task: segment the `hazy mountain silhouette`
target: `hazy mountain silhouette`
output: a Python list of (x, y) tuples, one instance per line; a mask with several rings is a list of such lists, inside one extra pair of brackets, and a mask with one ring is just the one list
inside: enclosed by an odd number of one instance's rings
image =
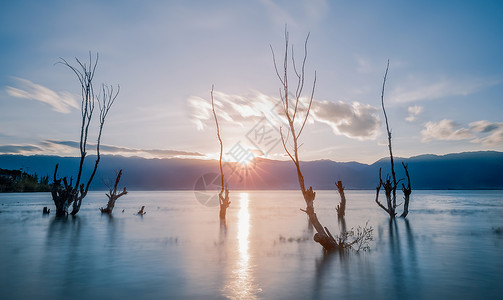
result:
[[(395, 158), (398, 179), (404, 177), (401, 161), (408, 163), (413, 189), (503, 189), (503, 177), (501, 173), (503, 166), (503, 152), (471, 152), (443, 155), (421, 155), (405, 159)], [(207, 173), (218, 173), (218, 160), (177, 159), (148, 159), (137, 157), (108, 156), (103, 155), (97, 175), (92, 184), (91, 189), (106, 189), (102, 179), (110, 181), (115, 178), (115, 170), (124, 169), (121, 184), (127, 186), (128, 190), (158, 190), (193, 189), (195, 183), (199, 177)], [(307, 185), (312, 185), (316, 189), (335, 189), (334, 181), (342, 180), (347, 189), (373, 189), (377, 186), (379, 168), (382, 167), (383, 177), (389, 170), (389, 158), (384, 158), (370, 165), (353, 162), (336, 162), (329, 160), (302, 162), (301, 165)], [(248, 171), (242, 170), (232, 174), (231, 170), (239, 165), (233, 164), (224, 164), (224, 170), (230, 189), (298, 189), (295, 168), (290, 161), (277, 161), (257, 158), (255, 165), (250, 166)], [(52, 178), (55, 164), (59, 163), (59, 175), (70, 176), (78, 168), (79, 158), (43, 156), (0, 155), (0, 169), (21, 169), (29, 173), (36, 173), (40, 176), (48, 175)], [(84, 168), (84, 176), (88, 176), (94, 163), (94, 157), (90, 156)]]

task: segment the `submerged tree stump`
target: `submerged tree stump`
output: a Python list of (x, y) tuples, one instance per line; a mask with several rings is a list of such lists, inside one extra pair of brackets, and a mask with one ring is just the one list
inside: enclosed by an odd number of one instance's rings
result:
[(345, 215), (346, 199), (344, 191), (344, 187), (342, 184), (342, 180), (341, 182), (340, 180), (335, 183), (338, 189), (339, 194), (341, 198), (341, 202), (340, 205), (337, 205), (336, 209), (338, 216), (339, 219), (344, 218)]
[(410, 177), (408, 171), (408, 165), (402, 162), (402, 166), (404, 167), (408, 183), (407, 188), (402, 182), (402, 189), (404, 196), (404, 208), (403, 213), (399, 216), (405, 218), (407, 215), (408, 214), (409, 202), (410, 195), (412, 190), (411, 189), (411, 184)]
[(115, 183), (113, 187), (114, 188), (109, 188), (109, 193), (105, 195), (109, 198), (106, 208), (100, 208), (100, 211), (103, 213), (111, 214), (113, 209), (115, 205), (116, 200), (120, 197), (127, 194), (127, 192), (126, 187), (124, 187), (122, 192), (118, 193), (117, 192), (117, 187), (121, 177), (122, 173), (122, 168), (118, 173), (116, 177)]
[(137, 215), (143, 216), (143, 215), (147, 213), (145, 212), (144, 211), (145, 206), (142, 206), (140, 210), (138, 211)]

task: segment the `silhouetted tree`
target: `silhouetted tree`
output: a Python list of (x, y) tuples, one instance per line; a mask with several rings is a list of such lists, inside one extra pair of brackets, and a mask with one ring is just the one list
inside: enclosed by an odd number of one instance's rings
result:
[[(212, 84), (211, 96), (212, 110), (214, 117), (216, 123), (217, 135), (220, 145), (220, 152), (219, 163), (221, 183), (221, 190), (219, 194), (219, 201), (220, 211), (219, 215), (220, 219), (225, 219), (226, 215), (226, 209), (230, 206), (229, 195), (229, 191), (227, 186), (224, 186), (224, 176), (222, 163), (223, 149), (223, 143), (220, 135), (219, 126), (215, 110), (213, 93), (214, 87)], [(225, 196), (224, 194), (225, 191)]]
[(47, 192), (52, 189), (48, 183), (48, 176), (43, 176), (39, 178), (37, 174), (38, 173), (30, 174), (21, 170), (9, 170), (0, 168), (0, 192)]
[[(376, 197), (375, 202), (393, 218), (396, 216), (396, 210), (397, 206), (396, 201), (396, 191), (398, 184), (402, 179), (397, 180), (394, 165), (394, 160), (392, 150), (392, 136), (384, 104), (384, 97), (385, 87), (389, 66), (389, 60), (388, 60), (382, 86), (381, 101), (382, 107), (385, 119), (388, 139), (388, 145), (390, 156), (391, 171), (392, 175), (387, 174), (384, 182), (381, 176), (381, 168), (379, 171), (379, 184), (376, 188)], [(402, 162), (402, 166), (404, 167), (408, 183), (407, 187), (402, 183), (402, 190), (404, 194), (404, 210), (401, 217), (406, 217), (408, 213), (409, 201), (409, 197), (411, 193), (411, 188), (410, 179), (408, 171), (408, 166)], [(387, 201), (385, 207), (378, 199), (381, 186), (383, 187)]]
[(122, 169), (117, 173), (115, 183), (113, 187), (109, 186), (108, 185), (109, 190), (109, 193), (105, 195), (109, 198), (106, 208), (100, 208), (100, 211), (103, 213), (111, 214), (113, 209), (115, 205), (116, 200), (120, 197), (127, 194), (127, 192), (126, 187), (124, 187), (122, 192), (118, 193), (117, 192), (117, 187), (121, 177), (122, 173)]
[[(81, 119), (80, 144), (80, 162), (75, 184), (71, 176), (69, 182), (66, 177), (58, 179), (57, 176), (58, 165), (56, 165), (54, 175), (54, 181), (52, 189), (52, 197), (56, 207), (56, 216), (63, 216), (68, 214), (68, 208), (72, 205), (71, 215), (75, 215), (79, 212), (82, 201), (88, 193), (89, 187), (96, 173), (97, 168), (100, 161), (100, 146), (102, 133), (105, 121), (109, 111), (119, 93), (120, 87), (115, 91), (113, 87), (103, 84), (101, 88), (101, 98), (95, 95), (93, 81), (98, 61), (98, 53), (94, 60), (91, 53), (89, 53), (89, 64), (83, 63), (76, 57), (77, 67), (71, 65), (65, 60), (61, 58), (60, 63), (71, 69), (77, 77), (81, 86)], [(96, 102), (98, 103), (99, 111), (99, 128), (96, 147), (96, 158), (93, 170), (86, 184), (83, 183), (82, 176), (83, 165), (87, 154), (87, 144), (89, 127), (91, 123), (94, 112)]]

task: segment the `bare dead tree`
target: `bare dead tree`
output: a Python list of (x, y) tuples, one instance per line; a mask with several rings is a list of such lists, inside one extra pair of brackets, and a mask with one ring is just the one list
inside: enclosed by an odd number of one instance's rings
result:
[[(215, 110), (213, 92), (215, 87), (212, 85), (211, 95), (212, 109), (216, 125), (217, 132), (217, 136), (220, 144), (220, 151), (219, 164), (221, 179), (221, 190), (219, 194), (219, 201), (220, 211), (219, 215), (220, 219), (225, 219), (226, 215), (226, 211), (230, 204), (229, 197), (229, 192), (228, 188), (224, 184), (224, 176), (222, 163), (223, 149), (223, 143), (220, 135), (219, 126)], [(223, 195), (225, 191), (225, 196)]]
[(345, 215), (346, 199), (344, 191), (344, 187), (341, 180), (338, 181), (334, 183), (336, 184), (341, 200), (340, 205), (337, 205), (336, 209), (338, 216), (339, 219), (344, 218)]
[[(381, 168), (379, 171), (379, 185), (376, 189), (376, 197), (375, 202), (393, 218), (396, 216), (396, 210), (397, 206), (396, 201), (396, 192), (398, 184), (402, 179), (397, 180), (394, 165), (394, 160), (392, 150), (392, 136), (388, 121), (387, 115), (385, 110), (384, 101), (385, 87), (389, 66), (389, 61), (388, 59), (386, 70), (384, 76), (382, 88), (381, 99), (382, 109), (384, 114), (388, 139), (388, 145), (390, 156), (391, 172), (391, 176), (388, 174), (383, 182), (381, 175)], [(410, 193), (411, 195), (410, 179), (407, 167), (402, 161), (408, 181), (408, 185), (407, 189), (402, 183), (402, 190), (404, 193), (404, 198), (406, 202), (406, 208), (404, 204), (404, 211), (401, 216), (405, 218), (408, 213), (409, 199)], [(378, 199), (380, 188), (383, 187), (387, 201), (387, 206), (384, 206)]]
[[(322, 245), (325, 250), (331, 251), (342, 247), (335, 239), (327, 228), (321, 225), (314, 210), (314, 202), (316, 194), (313, 190), (312, 186), (306, 189), (304, 178), (300, 167), (300, 163), (298, 155), (299, 145), (298, 141), (306, 123), (308, 118), (314, 95), (316, 83), (316, 71), (314, 74), (313, 86), (309, 98), (309, 105), (302, 119), (299, 119), (301, 125), (299, 130), (296, 130), (296, 118), (298, 118), (299, 106), (304, 87), (305, 79), (305, 65), (307, 57), (307, 48), (309, 33), (307, 36), (304, 45), (304, 56), (299, 71), (297, 68), (294, 56), (293, 47), (291, 48), (292, 54), (292, 64), (296, 79), (296, 86), (293, 94), (290, 88), (288, 78), (289, 72), (289, 33), (285, 27), (285, 41), (284, 56), (282, 74), (279, 72), (273, 48), (271, 47), (273, 61), (276, 74), (281, 84), (279, 92), (282, 103), (282, 109), (288, 122), (288, 133), (286, 138), (281, 127), (280, 133), (283, 146), (287, 154), (293, 162), (296, 168), (299, 185), (306, 204), (306, 210), (302, 209), (308, 216), (311, 223), (317, 232), (314, 236), (314, 240)], [(290, 137), (291, 143), (290, 148), (287, 144)]]
[[(72, 205), (71, 215), (75, 215), (79, 212), (82, 201), (87, 194), (91, 183), (95, 175), (100, 159), (100, 146), (102, 133), (105, 121), (109, 111), (120, 91), (120, 85), (115, 91), (113, 86), (102, 85), (101, 92), (101, 98), (95, 95), (93, 81), (98, 61), (98, 53), (94, 59), (90, 52), (88, 64), (82, 62), (76, 57), (77, 65), (75, 68), (62, 58), (60, 63), (71, 69), (77, 77), (81, 86), (81, 123), (80, 142), (79, 146), (80, 152), (80, 162), (75, 183), (73, 185), (73, 177), (70, 177), (70, 183), (66, 177), (59, 179), (57, 177), (58, 164), (56, 165), (54, 175), (54, 181), (52, 191), (52, 197), (56, 207), (56, 216), (63, 216), (68, 214), (68, 208)], [(99, 128), (96, 147), (96, 158), (93, 170), (86, 184), (82, 183), (82, 174), (84, 162), (87, 155), (87, 145), (89, 129), (94, 112), (96, 102), (98, 103), (99, 111)]]
[(117, 192), (117, 187), (119, 182), (122, 175), (122, 169), (116, 174), (116, 178), (115, 183), (113, 187), (108, 186), (109, 189), (109, 193), (105, 195), (109, 198), (106, 208), (100, 208), (100, 211), (103, 213), (111, 214), (115, 205), (116, 200), (122, 196), (127, 194), (127, 192), (126, 187), (124, 187), (122, 192), (118, 193)]

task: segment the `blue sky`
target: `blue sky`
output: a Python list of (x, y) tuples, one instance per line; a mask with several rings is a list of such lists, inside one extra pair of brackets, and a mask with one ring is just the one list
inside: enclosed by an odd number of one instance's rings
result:
[(79, 85), (71, 71), (56, 62), (62, 57), (68, 60), (87, 57), (89, 51), (99, 52), (100, 58), (95, 83), (121, 84), (121, 92), (107, 120), (102, 140), (107, 153), (153, 157), (192, 157), (215, 158), (219, 150), (214, 124), (209, 114), (210, 89), (215, 84), (215, 97), (226, 152), (238, 144), (257, 156), (263, 153), (270, 159), (285, 159), (281, 145), (262, 147), (252, 131), (264, 124), (278, 127), (282, 120), (274, 117), (280, 84), (273, 69), (270, 44), (281, 57), (284, 27), (287, 23), (291, 41), (300, 60), (304, 38), (310, 32), (306, 70), (306, 88), (310, 89), (315, 69), (317, 81), (312, 113), (302, 136), (301, 159), (372, 162), (387, 155), (386, 136), (380, 102), (381, 85), (387, 59), (390, 64), (385, 100), (393, 137), (395, 155), (406, 157), (427, 153), (442, 154), (454, 152), (488, 150), (503, 151), (503, 4), (499, 1), (299, 1), (106, 1), (1, 1), (0, 9), (0, 153), (79, 155), (73, 144), (79, 137)]

